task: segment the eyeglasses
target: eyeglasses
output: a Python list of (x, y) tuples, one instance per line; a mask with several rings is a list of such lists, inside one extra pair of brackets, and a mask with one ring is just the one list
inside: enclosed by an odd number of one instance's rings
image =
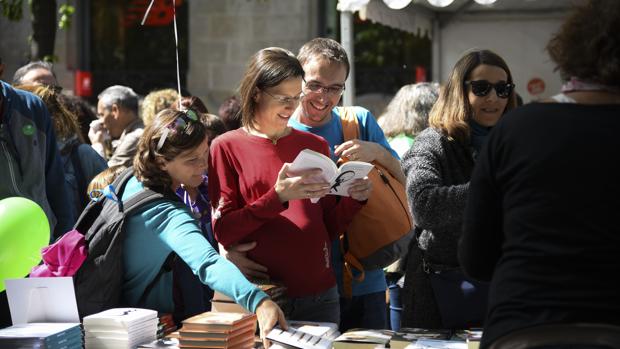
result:
[(191, 109), (187, 109), (189, 110), (181, 111), (180, 115), (173, 121), (167, 125), (163, 131), (157, 146), (156, 150), (159, 151), (163, 146), (167, 138), (171, 132), (176, 133), (185, 131), (190, 122), (198, 122), (199, 118), (196, 112)]
[(466, 81), (465, 84), (471, 85), (472, 92), (475, 96), (482, 97), (487, 96), (490, 92), (492, 88), (496, 91), (497, 96), (500, 98), (507, 98), (511, 95), (513, 88), (514, 90), (515, 85), (511, 83), (501, 81), (497, 83), (493, 84), (486, 80), (476, 80), (474, 81)]
[(330, 96), (338, 96), (342, 95), (345, 89), (345, 85), (339, 85), (325, 86), (319, 83), (315, 82), (305, 83), (305, 88), (313, 93), (322, 94), (326, 94)]
[(278, 103), (282, 105), (287, 105), (291, 104), (295, 105), (299, 104), (302, 98), (303, 98), (303, 94), (300, 93), (299, 95), (294, 97), (278, 95), (274, 95), (270, 93), (265, 90), (260, 90), (265, 93), (271, 97)]

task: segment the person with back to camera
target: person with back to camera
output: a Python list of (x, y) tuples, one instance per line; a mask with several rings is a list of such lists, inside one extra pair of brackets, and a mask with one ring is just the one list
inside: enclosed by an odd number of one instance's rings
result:
[(428, 119), (430, 111), (438, 98), (439, 90), (439, 85), (435, 83), (421, 82), (423, 83), (409, 84), (401, 87), (394, 97), (389, 103), (385, 111), (378, 119), (378, 123), (381, 127), (391, 146), (398, 154), (401, 158), (412, 145), (416, 136), (422, 131), (428, 127)]
[(187, 207), (175, 195), (174, 191), (182, 184), (197, 187), (201, 182), (208, 165), (209, 143), (204, 116), (191, 110), (182, 112), (170, 109), (166, 109), (159, 113), (151, 124), (146, 127), (138, 145), (138, 150), (133, 162), (135, 175), (127, 184), (121, 199), (125, 201), (145, 187), (166, 195), (166, 199), (148, 204), (127, 218), (124, 246), (124, 272), (123, 295), (129, 306), (140, 306), (171, 314), (174, 310), (172, 273), (165, 273), (142, 300), (146, 286), (155, 278), (170, 252), (175, 252), (206, 285), (232, 298), (246, 309), (257, 313), (262, 338), (277, 322), (286, 327), (282, 311), (268, 296), (247, 281), (236, 267), (218, 254), (204, 236), (195, 218)]
[(547, 45), (547, 50), (562, 76), (568, 79), (562, 87), (562, 93), (545, 102), (528, 104), (509, 113), (496, 125), (480, 155), (473, 173), (464, 219), (464, 230), (459, 249), (459, 258), (467, 274), (480, 280), (491, 281), (489, 308), (480, 348), (532, 347), (557, 348), (620, 348), (620, 282), (618, 278), (620, 241), (617, 216), (620, 211), (620, 168), (612, 155), (620, 146), (620, 2), (613, 0), (593, 0), (576, 7)]
[[(321, 170), (315, 169), (295, 173), (289, 172), (289, 166), (301, 151), (306, 148), (328, 155), (328, 144), (320, 137), (290, 128), (288, 123), (302, 97), (302, 80), (305, 72), (296, 57), (288, 51), (280, 48), (265, 48), (252, 55), (240, 85), (243, 127), (226, 133), (214, 140), (209, 167), (209, 191), (212, 196), (214, 233), (225, 249), (237, 243), (255, 242), (256, 247), (247, 253), (250, 258), (266, 267), (269, 280), (282, 283), (286, 287), (291, 306), (290, 319), (339, 323), (339, 299), (332, 267), (330, 245), (337, 233), (346, 227), (370, 195), (371, 185), (368, 178), (356, 180), (349, 191), (350, 197), (326, 196), (331, 187), (321, 176)], [(317, 203), (311, 203), (310, 198), (321, 198)]]
[(443, 328), (466, 328), (480, 326), (484, 318), (488, 285), (464, 277), (457, 258), (457, 244), (462, 228), (462, 221), (471, 173), (477, 156), (490, 131), (505, 112), (514, 108), (516, 104), (512, 75), (505, 61), (493, 51), (476, 49), (466, 53), (457, 61), (430, 114), (429, 127), (417, 136), (412, 148), (404, 155), (402, 162), (407, 178), (407, 191), (410, 207), (416, 223), (417, 242), (411, 244), (406, 269), (403, 299), (404, 307), (402, 322), (403, 327)]

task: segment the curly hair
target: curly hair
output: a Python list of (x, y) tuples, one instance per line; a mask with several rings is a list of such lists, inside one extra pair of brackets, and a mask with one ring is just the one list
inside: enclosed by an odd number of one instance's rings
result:
[(141, 115), (144, 125), (146, 126), (151, 123), (155, 116), (162, 110), (167, 108), (171, 108), (178, 99), (178, 93), (173, 89), (163, 89), (159, 90), (152, 91), (146, 96), (142, 102), (141, 107)]
[(76, 115), (70, 111), (69, 107), (56, 88), (45, 85), (17, 85), (16, 88), (33, 93), (34, 94), (41, 98), (52, 117), (55, 132), (58, 139), (65, 140), (75, 136), (83, 143), (84, 142)]
[(556, 64), (556, 70), (559, 70), (564, 78), (576, 77), (586, 80), (610, 86), (620, 86), (620, 0), (592, 0), (581, 6), (575, 7), (562, 25), (559, 31), (552, 38), (547, 45), (547, 49), (551, 58)]
[[(469, 139), (470, 129), (468, 122), (473, 116), (473, 112), (468, 99), (468, 92), (465, 86), (465, 82), (469, 79), (471, 72), (477, 67), (484, 64), (498, 67), (502, 69), (507, 73), (507, 83), (514, 83), (512, 75), (506, 63), (502, 57), (495, 53), (489, 50), (474, 49), (466, 53), (459, 59), (450, 73), (449, 78), (445, 86), (440, 89), (440, 93), (437, 101), (430, 112), (429, 121), (429, 125), (442, 132), (449, 138), (464, 142)], [(513, 90), (510, 95), (504, 113), (516, 107), (516, 100), (515, 91)]]
[(439, 91), (439, 85), (436, 83), (419, 83), (415, 84), (409, 84), (400, 88), (388, 105), (385, 112), (380, 117), (378, 122), (387, 137), (394, 137), (403, 134), (414, 137), (418, 135), (421, 131), (428, 127), (428, 119), (430, 111), (438, 97)]
[[(169, 192), (172, 188), (172, 179), (168, 173), (161, 168), (161, 160), (171, 161), (181, 154), (194, 149), (200, 145), (208, 135), (207, 127), (209, 120), (204, 114), (196, 113), (199, 119), (198, 121), (189, 120), (185, 112), (172, 109), (164, 109), (156, 115), (151, 124), (146, 126), (138, 143), (137, 153), (133, 160), (134, 172), (138, 180), (142, 182), (144, 186), (161, 193)], [(187, 124), (182, 131), (171, 131), (168, 127), (179, 118), (186, 119)], [(161, 148), (157, 149), (160, 140), (166, 128), (168, 128), (168, 134)]]

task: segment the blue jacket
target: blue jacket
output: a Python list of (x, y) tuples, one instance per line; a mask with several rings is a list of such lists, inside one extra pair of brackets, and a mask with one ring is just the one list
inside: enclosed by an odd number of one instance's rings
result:
[(49, 113), (41, 100), (33, 94), (13, 88), (4, 82), (0, 81), (0, 91), (2, 98), (2, 108), (0, 112), (0, 199), (17, 196), (28, 198), (39, 204), (46, 214), (48, 218), (53, 238), (58, 237), (72, 228), (75, 221), (72, 202), (65, 184), (64, 173)]

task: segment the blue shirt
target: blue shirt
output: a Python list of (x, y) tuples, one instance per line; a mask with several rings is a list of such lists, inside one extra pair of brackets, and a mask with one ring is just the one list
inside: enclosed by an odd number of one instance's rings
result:
[[(289, 126), (299, 130), (309, 132), (321, 136), (329, 143), (331, 157), (335, 161), (339, 158), (334, 155), (334, 149), (344, 142), (341, 122), (338, 108), (333, 108), (330, 121), (323, 125), (316, 127), (310, 127), (301, 123), (293, 117), (289, 120)], [(364, 108), (360, 107), (354, 107), (355, 112), (360, 126), (360, 139), (364, 141), (368, 141), (380, 144), (392, 154), (395, 158), (399, 159), (398, 155), (390, 146), (387, 141), (381, 128), (380, 128), (371, 112)], [(365, 279), (361, 282), (353, 281), (353, 296), (358, 296), (385, 291), (387, 287), (383, 269), (377, 269), (375, 270), (365, 271)], [(336, 238), (332, 245), (332, 263), (335, 273), (340, 294), (343, 295), (343, 267), (342, 256), (340, 252), (339, 242)], [(354, 277), (360, 273), (353, 270)]]
[[(196, 220), (186, 206), (180, 201), (161, 200), (147, 205), (127, 219), (124, 246), (124, 272), (123, 293), (129, 306), (136, 306), (146, 287), (155, 278), (168, 255), (174, 251), (184, 261), (203, 283), (215, 290), (226, 295), (248, 310), (254, 312), (261, 300), (268, 296), (249, 282), (233, 264), (218, 254), (204, 236)], [(154, 287), (145, 302), (145, 307), (162, 312), (170, 312), (174, 310), (172, 279), (172, 273), (165, 273)], [(121, 200), (126, 200), (144, 188), (142, 184), (134, 177), (129, 180)]]

